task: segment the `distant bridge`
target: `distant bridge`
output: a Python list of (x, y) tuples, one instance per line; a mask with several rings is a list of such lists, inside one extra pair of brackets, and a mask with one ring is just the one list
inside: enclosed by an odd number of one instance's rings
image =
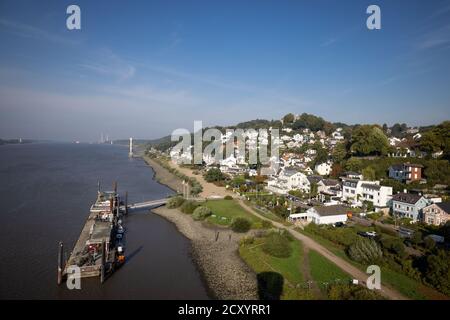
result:
[(162, 198), (164, 199), (153, 200), (137, 203), (136, 203), (129, 205), (128, 206), (128, 210), (137, 210), (148, 209), (164, 205), (166, 204), (168, 199), (166, 198)]

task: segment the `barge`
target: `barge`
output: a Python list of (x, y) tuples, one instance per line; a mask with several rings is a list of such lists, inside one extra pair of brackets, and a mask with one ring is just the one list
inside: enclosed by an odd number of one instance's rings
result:
[[(58, 285), (70, 275), (75, 266), (80, 272), (80, 278), (93, 277), (100, 277), (101, 283), (125, 262), (124, 249), (124, 235), (125, 231), (122, 225), (123, 214), (126, 214), (127, 208), (127, 204), (124, 207), (117, 192), (117, 185), (115, 182), (113, 191), (100, 191), (100, 186), (97, 193), (97, 199), (90, 209), (89, 215), (77, 241), (67, 261), (64, 264), (63, 257), (63, 246), (61, 242), (58, 258)], [(121, 206), (125, 208), (124, 212), (121, 211)]]

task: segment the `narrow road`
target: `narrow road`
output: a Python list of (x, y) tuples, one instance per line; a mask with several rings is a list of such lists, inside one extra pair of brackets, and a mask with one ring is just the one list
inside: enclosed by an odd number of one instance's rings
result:
[[(368, 277), (368, 275), (343, 259), (339, 257), (309, 237), (293, 229), (293, 226), (288, 227), (263, 216), (257, 212), (251, 207), (246, 204), (243, 200), (239, 199), (238, 201), (242, 207), (243, 207), (251, 213), (261, 219), (269, 221), (278, 228), (282, 229), (289, 230), (294, 237), (302, 242), (304, 246), (316, 251), (332, 262), (355, 279), (357, 279), (361, 283), (365, 284)], [(409, 299), (397, 291), (383, 284), (380, 293), (386, 297), (393, 300), (407, 300)]]

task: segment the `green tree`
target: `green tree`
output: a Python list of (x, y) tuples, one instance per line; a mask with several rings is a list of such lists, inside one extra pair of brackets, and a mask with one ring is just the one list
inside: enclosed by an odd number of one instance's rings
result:
[(270, 233), (266, 238), (262, 248), (264, 252), (278, 258), (288, 258), (292, 253), (292, 248), (288, 239), (284, 235), (277, 233)]
[(204, 206), (199, 206), (193, 211), (193, 215), (192, 215), (194, 220), (203, 220), (209, 216), (211, 215), (211, 211), (208, 207)]
[(208, 182), (220, 181), (224, 180), (224, 176), (220, 169), (216, 168), (210, 168), (205, 175), (205, 180)]
[(236, 176), (232, 179), (231, 184), (234, 187), (239, 187), (244, 184), (245, 184), (246, 180), (243, 175), (240, 175)]
[(358, 240), (348, 248), (348, 253), (351, 259), (358, 262), (365, 263), (375, 263), (379, 261), (382, 257), (382, 251), (376, 241), (372, 239), (362, 238), (358, 238)]
[(370, 166), (367, 167), (362, 170), (363, 179), (364, 178), (365, 180), (374, 181), (376, 178), (376, 173), (374, 169)]
[(283, 123), (286, 124), (292, 124), (294, 122), (295, 118), (294, 114), (290, 113), (286, 114), (283, 118)]
[(231, 224), (231, 228), (234, 232), (243, 233), (244, 233), (250, 230), (251, 224), (251, 222), (247, 219), (243, 217), (237, 217), (233, 219)]
[(386, 155), (389, 149), (389, 144), (388, 139), (381, 129), (377, 126), (369, 125), (362, 125), (353, 130), (351, 150), (359, 155)]
[(344, 142), (339, 142), (341, 143), (336, 144), (332, 152), (332, 158), (334, 163), (342, 163), (342, 161), (346, 158), (347, 154), (347, 150), (346, 145)]
[(352, 171), (359, 172), (362, 168), (362, 162), (360, 159), (351, 157), (353, 158), (351, 158), (345, 162), (344, 169), (348, 171)]

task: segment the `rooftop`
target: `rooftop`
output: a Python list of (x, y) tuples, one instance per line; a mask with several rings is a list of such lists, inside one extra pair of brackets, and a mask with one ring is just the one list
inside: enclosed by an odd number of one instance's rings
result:
[(317, 213), (321, 216), (327, 216), (340, 215), (347, 214), (349, 210), (349, 208), (341, 205), (332, 205), (330, 206), (317, 206), (313, 207)]
[(436, 203), (437, 206), (444, 211), (449, 214), (450, 214), (450, 202), (442, 202), (440, 203)]
[(380, 190), (381, 188), (381, 186), (377, 184), (363, 183), (361, 186), (364, 188), (376, 190)]
[(418, 202), (422, 197), (422, 196), (418, 194), (404, 193), (397, 193), (399, 194), (395, 194), (392, 198), (393, 201), (403, 202), (405, 203), (414, 204)]

